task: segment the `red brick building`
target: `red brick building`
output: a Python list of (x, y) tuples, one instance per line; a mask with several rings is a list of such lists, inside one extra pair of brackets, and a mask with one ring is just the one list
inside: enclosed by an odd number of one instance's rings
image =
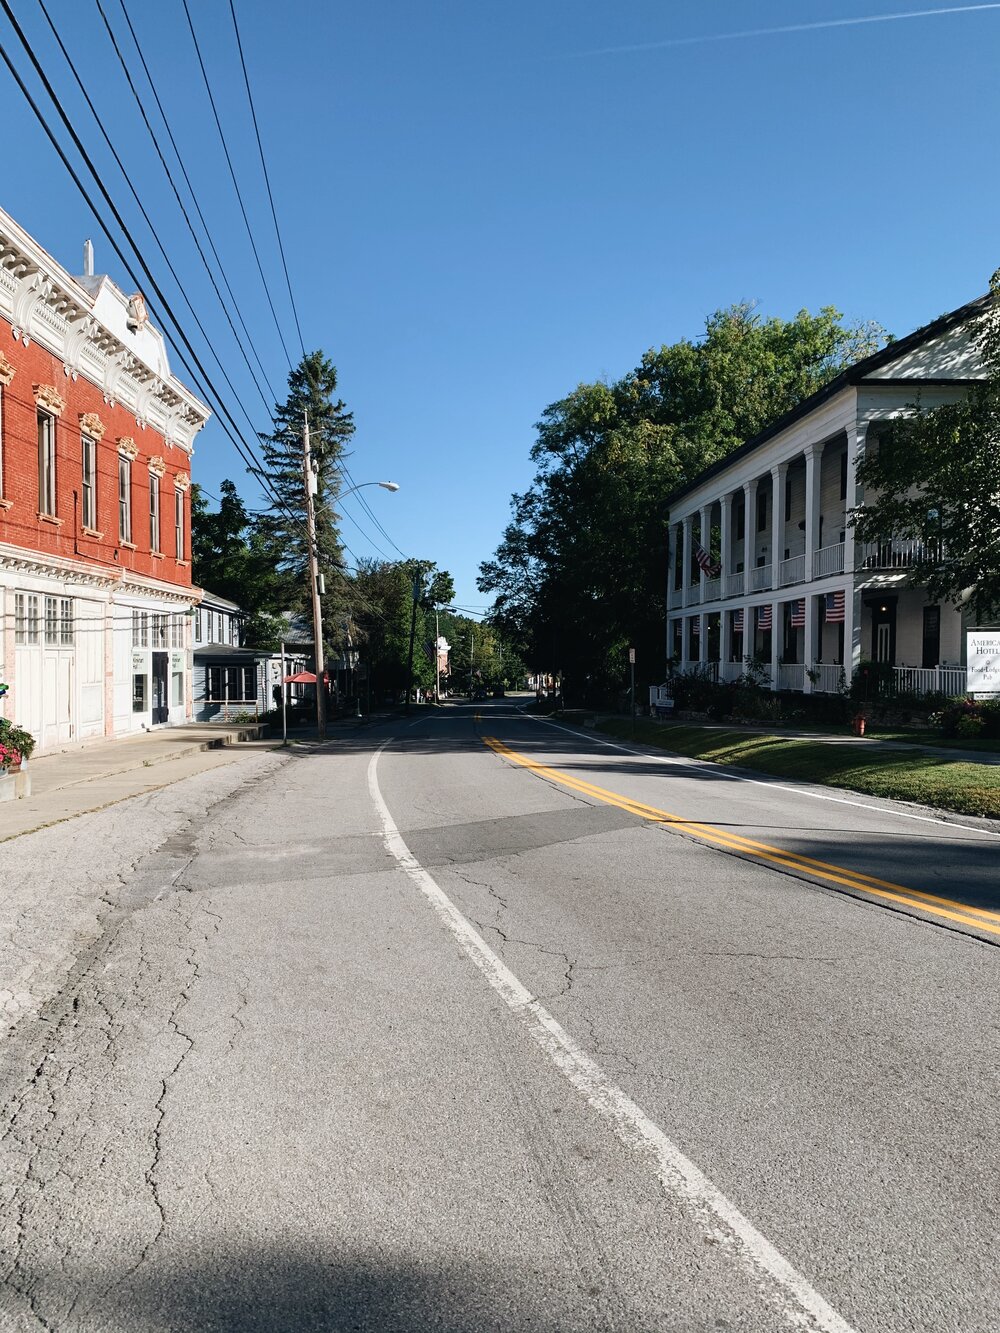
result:
[(0, 210), (0, 679), (10, 686), (0, 708), (35, 735), (41, 748), (183, 720), (190, 716), (190, 612), (200, 593), (192, 589), (190, 538), (190, 463), (195, 435), (208, 418), (208, 409), (170, 373), (163, 337), (148, 321), (141, 295), (128, 296), (105, 275), (93, 275), (88, 242), (84, 275), (72, 277)]

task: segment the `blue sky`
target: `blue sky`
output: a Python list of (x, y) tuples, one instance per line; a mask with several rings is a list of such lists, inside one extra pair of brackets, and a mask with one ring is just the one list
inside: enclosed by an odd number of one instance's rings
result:
[[(769, 28), (885, 16), (944, 6), (887, 0), (685, 0), (615, 4), (584, 0), (509, 0), (502, 6), (428, 0), (427, 4), (235, 0), (305, 340), (334, 359), (358, 428), (350, 468), (356, 480), (395, 479), (400, 493), (363, 492), (397, 546), (453, 571), (461, 604), (482, 605), (474, 576), (503, 533), (511, 492), (528, 486), (533, 425), (546, 405), (582, 381), (625, 373), (649, 346), (697, 335), (710, 311), (745, 298), (780, 316), (833, 303), (851, 319), (877, 319), (897, 336), (980, 293), (997, 265), (1000, 7), (667, 46), (660, 43)], [(180, 0), (126, 1), (206, 216), (273, 389), (281, 394), (288, 367), (263, 293), (202, 86)], [(262, 405), (206, 277), (132, 101), (93, 0), (46, 0), (210, 337), (255, 425), (266, 426)], [(5, 169), (0, 203), (74, 272), (85, 236), (94, 235), (98, 268), (131, 285), (4, 69)], [(245, 98), (227, 0), (190, 0), (193, 15), (288, 347), (297, 348)], [(160, 280), (164, 267), (53, 43), (36, 0), (21, 0), (16, 12)], [(199, 439), (194, 475), (211, 493), (229, 475), (253, 503), (257, 494), (227, 438), (213, 421)], [(349, 498), (343, 536), (357, 555), (396, 553)], [(114, 29), (128, 41), (119, 0), (101, 0)], [(0, 41), (16, 55), (6, 19), (0, 17)]]

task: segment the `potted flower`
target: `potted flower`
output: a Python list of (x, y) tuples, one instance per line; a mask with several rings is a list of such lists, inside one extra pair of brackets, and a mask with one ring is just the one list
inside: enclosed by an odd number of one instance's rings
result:
[(7, 719), (0, 718), (0, 800), (10, 800), (30, 793), (30, 781), (26, 772), (27, 760), (34, 748), (35, 742), (31, 734)]

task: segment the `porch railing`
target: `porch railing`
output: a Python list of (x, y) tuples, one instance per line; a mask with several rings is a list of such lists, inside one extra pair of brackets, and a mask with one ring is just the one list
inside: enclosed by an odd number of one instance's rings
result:
[(725, 575), (725, 594), (727, 598), (730, 597), (742, 596), (744, 589), (744, 572), (733, 574)]
[(779, 664), (778, 673), (779, 690), (787, 690), (802, 691), (804, 682), (804, 664), (799, 663), (795, 664)]
[(894, 667), (894, 684), (897, 693), (910, 693), (921, 695), (940, 693), (950, 696), (965, 694), (967, 686), (967, 672), (964, 667), (937, 667), (931, 668)]
[(693, 584), (684, 590), (684, 606), (692, 606), (700, 601), (700, 584)]
[(882, 541), (865, 543), (863, 549), (863, 567), (871, 569), (907, 569), (920, 562), (928, 561), (936, 563), (942, 559), (946, 550), (940, 541), (919, 539), (903, 539), (893, 538)]
[(843, 669), (840, 664), (816, 663), (811, 670), (816, 678), (812, 684), (812, 692), (833, 694), (839, 692), (844, 681)]
[(785, 586), (803, 581), (805, 576), (805, 555), (801, 554), (782, 561), (779, 566), (779, 586)]
[(813, 574), (815, 578), (844, 572), (844, 544), (840, 543), (820, 548), (814, 553), (813, 562)]
[(751, 591), (762, 591), (770, 588), (771, 584), (771, 565), (766, 565), (753, 568), (750, 572), (750, 585)]
[(718, 600), (721, 594), (721, 580), (717, 578), (706, 580), (705, 589), (705, 601)]

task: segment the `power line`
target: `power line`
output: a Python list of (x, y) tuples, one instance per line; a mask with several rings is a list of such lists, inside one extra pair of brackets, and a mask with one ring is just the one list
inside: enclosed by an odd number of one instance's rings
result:
[(291, 370), (292, 364), (269, 289), (235, 171), (202, 56), (200, 47), (187, 0), (181, 0), (190, 31), (204, 83), (212, 109), (215, 122), (228, 166), (265, 293), (285, 356)]
[[(0, 0), (0, 5), (79, 153), (146, 277), (156, 297), (198, 369), (201, 383), (205, 386), (230, 424), (219, 418), (220, 424), (243, 459), (259, 477), (268, 492), (280, 507), (285, 507), (267, 483), (265, 472), (252, 464), (259, 463), (240, 439), (236, 423), (154, 277), (87, 151), (73, 126), (14, 14), (8, 0)], [(0, 43), (0, 54), (42, 128), (70, 175), (132, 281), (138, 289), (141, 284), (130, 262), (110, 231), (103, 223), (94, 201), (55, 135), (47, 120), (15, 66), (5, 44)], [(182, 363), (197, 383), (199, 378), (181, 353)], [(291, 511), (285, 509), (293, 521), (304, 527)]]
[[(131, 177), (118, 153), (70, 55), (65, 46), (43, 0), (38, 0), (39, 5), (71, 72), (120, 171), (139, 209), (195, 323), (231, 391), (239, 401), (239, 396), (202, 324), (168, 255), (133, 183)], [(249, 425), (253, 428), (253, 422), (243, 410)], [(234, 336), (238, 337), (233, 327)]]
[(303, 357), (305, 356), (305, 350), (300, 323), (290, 278), (263, 147), (237, 19), (234, 0), (230, 0), (230, 10), (253, 123), (279, 250), (294, 320)]
[[(123, 0), (119, 0), (120, 7), (172, 148), (199, 220), (240, 324), (272, 400), (277, 398), (250, 333), (195, 192), (138, 38)], [(146, 116), (142, 102), (131, 78), (128, 66), (100, 0), (95, 0), (116, 53), (167, 177), (170, 182), (217, 296), (232, 327), (227, 306), (218, 290), (214, 277), (203, 253), (184, 205), (180, 201), (178, 192), (171, 173), (166, 164), (155, 134)], [(270, 416), (271, 405), (267, 402), (256, 376), (251, 368), (255, 383), (264, 401), (265, 409)]]

